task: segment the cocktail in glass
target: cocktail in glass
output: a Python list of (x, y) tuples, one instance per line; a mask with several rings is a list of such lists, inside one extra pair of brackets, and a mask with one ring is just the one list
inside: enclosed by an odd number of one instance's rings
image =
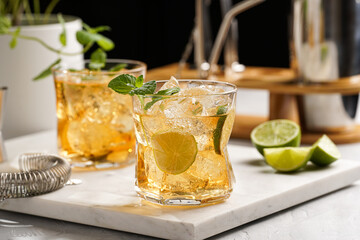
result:
[[(230, 196), (234, 179), (232, 169), (227, 150), (227, 144), (232, 130), (235, 114), (235, 107), (236, 87), (228, 83), (204, 80), (178, 80), (173, 78), (168, 81), (157, 81), (157, 94), (141, 96), (133, 96), (133, 101), (135, 128), (137, 143), (136, 188), (137, 193), (144, 199), (163, 205), (197, 205), (213, 203), (226, 199)], [(159, 94), (163, 90), (180, 87), (180, 92), (171, 95), (163, 95)]]
[(140, 61), (121, 60), (107, 60), (105, 67), (100, 70), (89, 70), (87, 61), (84, 63), (76, 63), (81, 66), (72, 65), (53, 69), (53, 73), (55, 82), (58, 126), (57, 130), (58, 136), (58, 149), (60, 154), (70, 160), (72, 167), (92, 170), (125, 166), (133, 162), (135, 158), (135, 136), (132, 115), (132, 101), (130, 96), (120, 95), (108, 88), (107, 85), (112, 78), (120, 74), (130, 74), (136, 76), (145, 75), (146, 71), (146, 65)]

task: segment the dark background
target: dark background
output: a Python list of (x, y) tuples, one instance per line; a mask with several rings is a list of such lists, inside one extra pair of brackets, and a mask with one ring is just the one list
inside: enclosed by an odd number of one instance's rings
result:
[[(67, 15), (79, 16), (84, 22), (93, 27), (100, 25), (109, 25), (113, 30), (103, 33), (115, 42), (116, 48), (107, 54), (109, 58), (125, 58), (145, 61), (150, 69), (156, 67), (179, 61), (194, 25), (195, 5), (195, 0), (65, 0), (61, 0), (54, 10), (54, 14), (60, 12)], [(288, 36), (288, 23), (291, 1), (267, 0), (267, 1), (241, 14), (237, 18), (239, 22), (239, 54), (240, 62), (246, 65), (261, 66), (289, 67)], [(219, 4), (219, 0), (211, 0), (211, 22), (213, 34), (215, 37), (221, 20)], [(242, 0), (233, 0), (234, 4)], [(48, 1), (41, 1), (45, 6)], [(89, 54), (86, 54), (85, 58), (89, 58)], [(191, 56), (190, 62), (194, 61)]]

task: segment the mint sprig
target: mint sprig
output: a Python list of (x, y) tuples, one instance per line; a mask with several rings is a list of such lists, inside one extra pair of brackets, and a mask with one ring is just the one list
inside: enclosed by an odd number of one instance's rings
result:
[(138, 77), (137, 78), (131, 75), (127, 74), (123, 74), (116, 77), (109, 82), (108, 87), (115, 91), (116, 92), (125, 95), (138, 95), (142, 96), (148, 94), (153, 94), (156, 88), (156, 83), (155, 81), (151, 81), (147, 82), (144, 84), (143, 82), (144, 80), (142, 75)]
[(172, 95), (177, 93), (181, 90), (180, 89), (179, 87), (175, 87), (171, 88), (159, 91), (158, 93), (154, 94), (152, 101), (147, 103), (144, 108), (144, 110), (148, 110), (150, 108), (157, 102), (164, 99), (165, 98), (167, 98), (163, 96), (166, 95)]
[[(142, 75), (137, 78), (131, 75), (127, 74), (123, 74), (116, 77), (109, 82), (108, 87), (118, 93), (125, 95), (130, 95), (132, 96), (137, 95), (143, 105), (144, 110), (147, 110), (154, 104), (158, 101), (164, 99), (166, 95), (172, 95), (178, 93), (181, 88), (177, 87), (162, 90), (154, 94), (156, 89), (156, 81), (151, 81), (144, 83), (144, 79)], [(144, 107), (143, 95), (152, 95), (152, 101), (147, 103)]]

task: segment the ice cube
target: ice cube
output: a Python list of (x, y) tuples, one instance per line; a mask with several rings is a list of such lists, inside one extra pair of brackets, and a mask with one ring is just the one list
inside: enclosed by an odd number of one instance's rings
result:
[(168, 89), (176, 87), (179, 87), (179, 84), (176, 78), (172, 76), (171, 76), (170, 80), (167, 81), (159, 90), (159, 91)]
[(196, 159), (192, 166), (188, 169), (187, 174), (191, 175), (200, 179), (204, 181), (208, 180), (210, 185), (212, 181), (214, 184), (219, 184), (221, 185), (228, 182), (229, 177), (227, 171), (226, 160), (222, 155), (217, 154), (213, 151), (199, 151)]
[(189, 96), (187, 95), (193, 96), (206, 95), (214, 93), (211, 90), (207, 89), (204, 87), (193, 87), (195, 88), (191, 88), (181, 89), (181, 91), (179, 93), (180, 96)]
[(198, 112), (196, 110), (194, 115), (210, 116), (212, 116), (216, 115), (219, 106), (227, 106), (231, 104), (231, 97), (230, 99), (228, 95), (223, 95), (224, 90), (221, 88), (217, 88), (211, 85), (201, 85), (199, 86), (186, 89), (185, 89), (178, 94), (181, 95), (193, 95), (192, 102), (199, 104), (197, 105), (202, 107), (202, 111)]
[[(148, 109), (147, 113), (151, 115), (164, 115), (163, 110), (164, 110), (163, 106), (165, 105), (162, 105), (164, 101), (169, 101), (166, 99), (162, 99), (155, 103)], [(179, 87), (179, 84), (176, 78), (172, 76), (171, 76), (170, 80), (169, 80), (158, 90), (160, 91), (176, 87)], [(147, 104), (153, 100), (153, 98), (146, 98), (145, 100), (145, 104)]]
[(111, 145), (114, 141), (115, 143), (119, 142), (116, 140), (119, 136), (118, 132), (110, 126), (104, 124), (100, 124), (95, 122), (91, 122), (84, 118), (79, 121), (73, 121), (68, 124), (66, 133), (69, 144), (73, 150), (84, 155), (86, 157), (99, 157), (104, 155), (108, 153), (112, 150)]

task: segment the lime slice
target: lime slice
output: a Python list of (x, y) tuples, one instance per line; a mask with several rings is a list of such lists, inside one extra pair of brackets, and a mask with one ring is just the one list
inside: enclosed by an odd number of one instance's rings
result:
[(214, 149), (217, 154), (221, 155), (220, 142), (223, 128), (227, 115), (223, 115), (224, 114), (227, 112), (227, 107), (225, 106), (222, 106), (218, 107), (216, 115), (222, 115), (222, 116), (219, 117), (216, 128), (213, 133), (213, 139)]
[(300, 145), (301, 133), (299, 125), (292, 121), (283, 119), (279, 119), (277, 120), (273, 120), (262, 123), (252, 130), (251, 135), (251, 140), (253, 144), (259, 152), (263, 155), (263, 148), (290, 147), (296, 147)]
[(176, 175), (184, 172), (192, 165), (195, 160), (198, 150), (196, 141), (193, 135), (186, 133), (177, 132), (173, 131), (164, 132), (156, 133), (152, 136), (151, 141), (153, 147), (153, 151), (156, 163), (159, 169), (166, 173)]
[(312, 147), (313, 149), (313, 153), (310, 159), (310, 161), (319, 166), (327, 166), (341, 157), (341, 155), (337, 147), (327, 135), (324, 135), (314, 143)]
[(304, 167), (307, 163), (311, 155), (312, 147), (283, 147), (281, 148), (268, 148), (264, 149), (264, 153), (265, 159), (268, 165), (269, 165), (278, 171), (283, 172), (291, 172), (296, 171)]

